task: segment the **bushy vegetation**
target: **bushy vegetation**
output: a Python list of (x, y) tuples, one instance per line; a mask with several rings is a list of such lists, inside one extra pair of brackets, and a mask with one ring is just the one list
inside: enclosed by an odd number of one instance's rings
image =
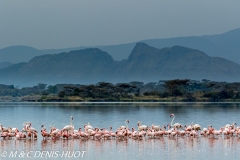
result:
[(156, 82), (146, 83), (136, 81), (127, 83), (119, 83), (115, 84), (104, 82), (100, 82), (96, 84), (85, 85), (75, 84), (59, 84), (53, 85), (39, 84), (35, 86), (31, 87), (18, 88), (11, 85), (0, 85), (0, 97), (7, 96), (18, 97), (31, 96), (37, 95), (42, 98), (37, 100), (46, 100), (50, 101), (52, 100), (56, 101), (61, 100), (80, 100), (113, 101), (132, 100), (130, 101), (139, 100), (150, 100), (159, 101), (163, 100), (198, 101), (210, 101), (233, 100), (240, 99), (240, 83), (215, 82), (213, 81), (203, 79), (202, 81), (198, 81), (187, 79), (176, 79), (172, 80), (168, 80)]

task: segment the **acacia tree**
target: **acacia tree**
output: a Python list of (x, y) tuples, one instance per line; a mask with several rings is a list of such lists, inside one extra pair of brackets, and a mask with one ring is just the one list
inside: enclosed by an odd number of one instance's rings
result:
[(183, 92), (181, 93), (185, 93), (186, 92), (186, 88), (190, 79), (182, 79), (184, 80), (177, 79), (173, 79), (175, 80), (171, 80), (165, 81), (164, 85), (165, 87), (171, 95), (172, 95), (174, 91), (178, 91), (176, 90)]

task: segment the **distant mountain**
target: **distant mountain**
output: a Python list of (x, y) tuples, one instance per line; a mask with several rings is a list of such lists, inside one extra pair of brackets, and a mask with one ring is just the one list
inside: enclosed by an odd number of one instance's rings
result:
[(144, 43), (137, 43), (127, 60), (120, 61), (114, 61), (112, 57), (107, 53), (95, 48), (73, 51), (50, 55), (51, 54), (36, 57), (32, 59), (27, 63), (21, 63), (15, 64), (1, 70), (0, 71), (0, 83), (22, 86), (36, 85), (38, 83), (54, 84), (61, 83), (68, 83), (89, 84), (104, 81), (115, 83), (120, 82), (139, 81), (148, 82), (166, 79), (183, 78), (188, 78), (197, 80), (206, 79), (221, 81), (240, 81), (240, 65), (223, 58), (215, 57), (211, 57), (201, 51), (180, 46), (169, 47), (161, 49), (154, 48)]
[[(171, 47), (177, 45), (197, 49), (202, 51), (210, 56), (226, 58), (227, 59), (240, 64), (240, 28), (221, 34), (215, 35), (202, 36), (180, 37), (175, 38), (155, 39), (145, 40), (139, 41), (159, 49), (166, 47)], [(35, 49), (30, 47), (18, 46), (15, 46), (6, 48), (0, 50), (0, 62), (8, 61), (12, 63), (27, 62), (34, 57), (39, 55), (48, 54), (52, 54), (64, 52), (68, 52), (74, 50), (89, 48), (93, 48), (93, 46), (89, 47), (83, 46), (79, 47), (62, 49), (40, 50)], [(95, 46), (94, 48), (98, 48), (108, 53), (112, 56), (114, 60), (120, 61), (123, 59), (127, 59), (137, 42), (133, 42), (135, 43), (130, 43), (117, 45)]]
[(125, 64), (124, 69), (121, 69), (122, 72), (119, 73), (120, 76), (118, 78), (124, 77), (124, 81), (131, 81), (135, 80), (147, 82), (152, 81), (157, 81), (161, 79), (168, 79), (185, 78), (196, 79), (200, 80), (204, 78), (206, 79), (222, 81), (239, 81), (240, 75), (240, 66), (236, 63), (230, 61), (223, 58), (215, 57), (210, 57), (206, 54), (198, 50), (188, 48), (179, 46), (175, 46), (170, 48), (156, 49), (158, 48), (151, 47), (144, 43), (137, 43)]
[(13, 64), (10, 62), (1, 62), (0, 65), (0, 69), (5, 68)]
[(13, 63), (26, 62), (36, 56), (42, 55), (43, 53), (43, 52), (34, 48), (25, 46), (14, 46), (10, 47), (4, 48), (0, 50), (0, 63), (3, 62), (9, 62)]
[(113, 68), (115, 65), (114, 61), (110, 55), (98, 49), (83, 49), (85, 50), (72, 51), (68, 53), (64, 53), (49, 55), (51, 54), (34, 57), (27, 63), (19, 63), (6, 68), (0, 70), (0, 83), (11, 84), (16, 84), (20, 86), (25, 85), (33, 85), (39, 83), (55, 84), (58, 83), (82, 83), (87, 82), (92, 83), (96, 80), (101, 80), (106, 81), (109, 76), (113, 74)]
[(52, 54), (64, 52), (68, 52), (72, 50), (77, 50), (82, 49), (87, 47), (68, 48), (66, 49), (59, 49), (39, 50), (32, 47), (26, 46), (10, 46), (12, 47), (8, 47), (1, 49), (0, 50), (0, 63), (3, 62), (9, 62), (14, 63), (27, 62), (36, 56), (38, 56), (46, 54)]
[[(139, 41), (149, 45), (155, 47), (159, 49), (166, 47), (171, 47), (176, 45), (197, 49), (202, 51), (210, 56), (217, 57), (221, 57), (230, 60), (239, 64), (240, 64), (240, 28), (221, 34), (215, 35), (202, 36), (180, 37), (175, 38), (155, 39), (145, 40)], [(99, 46), (98, 48), (109, 53), (113, 58), (115, 60), (127, 59), (136, 43), (135, 41), (134, 43), (106, 46)]]

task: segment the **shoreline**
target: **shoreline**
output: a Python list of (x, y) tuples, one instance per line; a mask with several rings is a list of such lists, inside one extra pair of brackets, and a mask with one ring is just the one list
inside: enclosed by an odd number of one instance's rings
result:
[(109, 99), (101, 99), (85, 98), (73, 96), (65, 97), (61, 98), (56, 96), (48, 96), (34, 95), (30, 95), (32, 96), (16, 97), (5, 96), (0, 96), (0, 103), (14, 102), (17, 103), (37, 103), (35, 102), (44, 103), (240, 103), (240, 99), (236, 98), (220, 99), (214, 99), (199, 97), (192, 99), (188, 99), (185, 97), (170, 97), (164, 98), (152, 96), (138, 96), (130, 98)]
[(29, 104), (33, 103), (46, 104), (55, 104), (53, 103), (62, 104), (171, 104), (169, 103), (175, 104), (179, 103), (180, 104), (186, 104), (184, 103), (193, 104), (197, 103), (200, 104), (204, 104), (223, 103), (221, 104), (228, 103), (239, 103), (240, 105), (240, 101), (196, 101), (192, 102), (178, 101), (0, 101), (0, 104), (9, 103), (25, 103)]

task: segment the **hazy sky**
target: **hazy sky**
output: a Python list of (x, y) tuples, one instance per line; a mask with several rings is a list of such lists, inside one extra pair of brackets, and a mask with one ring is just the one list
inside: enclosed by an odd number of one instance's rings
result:
[(197, 35), (202, 35), (222, 33), (240, 27), (240, 0), (94, 0), (9, 0), (0, 0), (0, 48), (15, 45), (25, 45), (34, 47), (38, 49), (47, 49), (97, 45), (116, 44), (131, 42), (147, 39)]

